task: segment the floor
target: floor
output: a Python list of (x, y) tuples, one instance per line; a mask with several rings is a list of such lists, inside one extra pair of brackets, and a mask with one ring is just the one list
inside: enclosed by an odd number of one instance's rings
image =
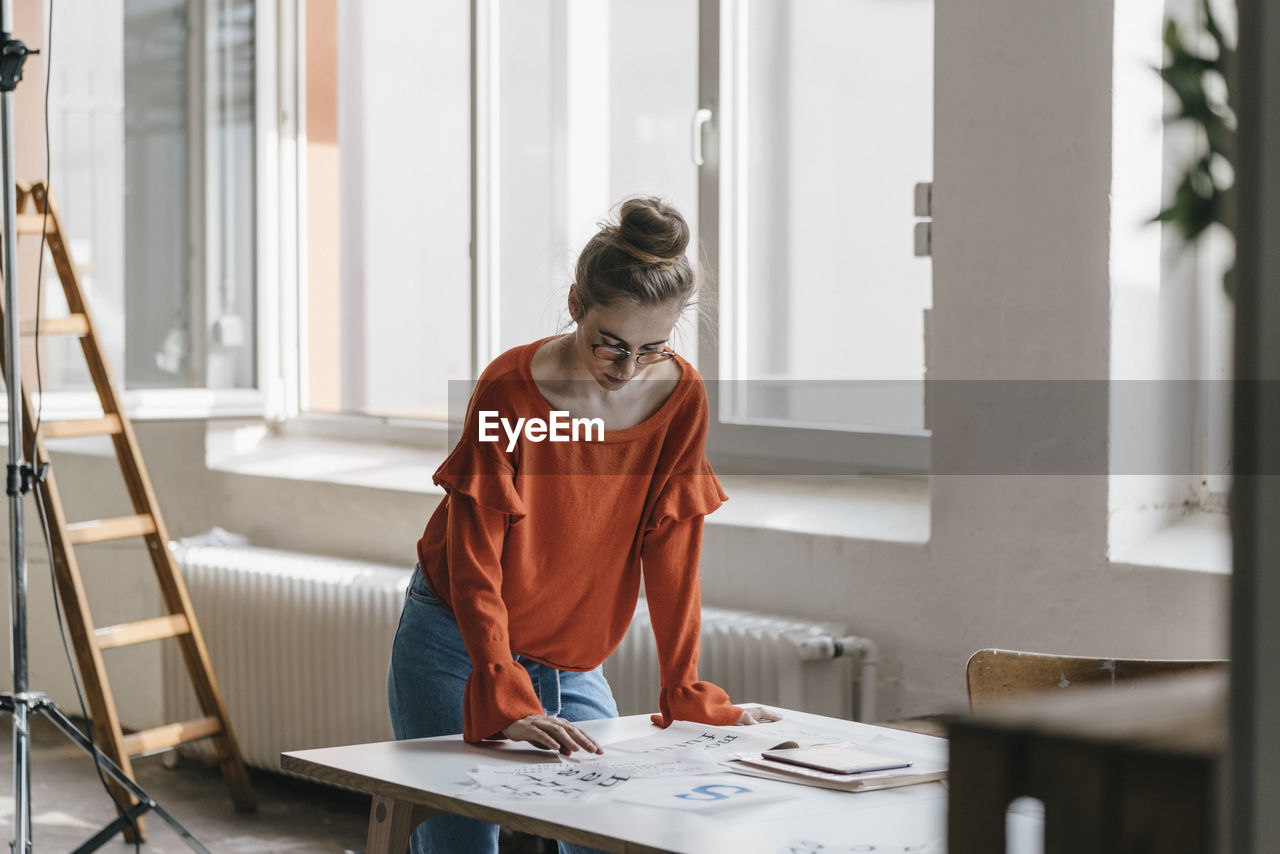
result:
[[(208, 849), (216, 854), (305, 854), (309, 852), (359, 852), (364, 847), (369, 809), (369, 797), (283, 775), (250, 769), (259, 805), (257, 813), (235, 813), (219, 772), (196, 759), (183, 759), (173, 768), (165, 767), (163, 756), (137, 758), (133, 764), (139, 785)], [(116, 817), (115, 808), (98, 779), (91, 760), (40, 715), (32, 719), (32, 782), (31, 791), (33, 851), (41, 853), (73, 851)], [(12, 840), (13, 791), (12, 724), (9, 715), (0, 717), (0, 836)], [(163, 820), (150, 813), (146, 820), (147, 840), (139, 849), (148, 854), (169, 854), (191, 850)], [(555, 851), (554, 843), (504, 832), (501, 848), (504, 854), (537, 854)], [(125, 854), (135, 850), (118, 836), (98, 850)]]

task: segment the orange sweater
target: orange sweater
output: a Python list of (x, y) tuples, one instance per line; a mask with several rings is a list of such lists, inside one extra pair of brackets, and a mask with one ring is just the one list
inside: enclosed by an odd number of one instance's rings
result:
[(469, 403), (462, 437), (432, 478), (448, 493), (432, 515), (418, 544), (419, 563), (435, 595), (456, 617), (473, 665), (464, 698), (464, 738), (471, 742), (498, 735), (514, 720), (544, 712), (525, 669), (512, 658), (513, 653), (563, 670), (588, 671), (600, 665), (622, 640), (634, 613), (642, 575), (660, 658), (661, 690), (654, 723), (664, 727), (678, 719), (721, 725), (734, 724), (742, 714), (720, 687), (697, 679), (700, 597), (698, 569), (703, 517), (727, 499), (704, 455), (708, 410), (702, 379), (687, 361), (676, 357), (682, 373), (676, 389), (656, 414), (633, 427), (605, 432), (603, 441), (534, 442), (523, 436), (511, 451), (500, 427), (497, 442), (480, 442), (480, 412), (491, 411), (513, 424), (518, 417), (549, 419), (551, 408), (533, 381), (529, 363), (544, 339), (500, 355), (482, 374)]

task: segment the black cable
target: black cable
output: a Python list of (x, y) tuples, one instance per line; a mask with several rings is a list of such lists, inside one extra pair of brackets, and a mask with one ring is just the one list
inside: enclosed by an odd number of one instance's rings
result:
[(45, 86), (43, 112), (45, 136), (45, 148), (46, 164), (44, 186), (44, 199), (41, 236), (38, 258), (34, 341), (38, 402), (33, 429), (34, 436), (38, 437), (41, 422), (44, 403), (39, 341), (44, 259), (50, 202), (51, 160), (51, 140), (49, 110), (50, 90), (52, 75), (52, 29), (54, 10), (54, 0), (49, 0), (49, 17), (45, 48)]
[[(51, 140), (49, 110), (49, 99), (52, 74), (52, 37), (54, 13), (54, 0), (49, 0), (48, 25), (44, 50), (45, 60), (44, 120), (46, 167), (45, 172), (42, 229), (38, 259), (34, 341), (38, 403), (32, 431), (32, 455), (38, 456), (38, 444), (44, 401), (39, 342), (40, 319), (42, 314), (42, 292), (44, 259), (47, 237), (48, 216), (51, 203)], [(95, 743), (93, 722), (86, 705), (68, 640), (57, 586), (51, 536), (39, 479), (33, 478), (34, 493), (48, 553), (54, 605), (60, 634), (82, 716), (86, 723), (86, 735), (91, 747), (95, 770), (104, 789), (119, 812), (126, 817), (133, 833), (135, 853), (140, 854), (140, 836), (136, 821), (128, 812), (108, 783), (99, 760), (100, 754)], [(30, 463), (38, 468), (39, 460), (34, 458)], [(62, 248), (66, 248), (64, 235)]]

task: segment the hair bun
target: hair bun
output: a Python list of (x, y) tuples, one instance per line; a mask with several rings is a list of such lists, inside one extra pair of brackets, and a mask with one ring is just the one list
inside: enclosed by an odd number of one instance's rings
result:
[(621, 204), (619, 225), (613, 228), (610, 242), (614, 247), (641, 262), (669, 267), (683, 257), (690, 239), (690, 232), (687, 222), (677, 210), (655, 197), (635, 197), (626, 200)]
[(637, 196), (625, 200), (617, 207), (617, 222), (605, 222), (581, 251), (574, 269), (573, 293), (581, 310), (621, 302), (645, 305), (672, 305), (682, 311), (697, 289), (697, 276), (686, 253), (690, 240), (690, 227), (677, 209), (656, 197)]

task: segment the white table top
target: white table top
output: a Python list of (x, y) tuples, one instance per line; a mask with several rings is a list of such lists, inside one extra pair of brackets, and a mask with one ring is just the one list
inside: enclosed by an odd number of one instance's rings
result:
[[(446, 809), (459, 803), (483, 805), (513, 816), (522, 816), (664, 851), (694, 854), (725, 851), (766, 854), (802, 854), (862, 851), (940, 854), (946, 850), (946, 784), (938, 782), (853, 794), (729, 773), (669, 778), (633, 778), (612, 794), (619, 797), (671, 790), (672, 785), (725, 784), (790, 795), (788, 799), (729, 806), (713, 811), (693, 812), (629, 803), (608, 796), (585, 803), (548, 803), (514, 800), (474, 791), (467, 772), (481, 765), (519, 765), (556, 760), (547, 752), (522, 743), (465, 744), (459, 736), (377, 743), (283, 753), (284, 768), (378, 793)], [(874, 738), (884, 747), (890, 739), (918, 756), (946, 757), (945, 739), (781, 709), (784, 721), (744, 729), (777, 731), (779, 741), (791, 738), (796, 730), (829, 733), (846, 740), (864, 743)], [(606, 750), (602, 759), (610, 758), (609, 744), (660, 732), (645, 715), (580, 723)], [(1042, 823), (1034, 809), (1012, 811), (1009, 823), (1009, 850), (1018, 854), (1039, 854)]]

